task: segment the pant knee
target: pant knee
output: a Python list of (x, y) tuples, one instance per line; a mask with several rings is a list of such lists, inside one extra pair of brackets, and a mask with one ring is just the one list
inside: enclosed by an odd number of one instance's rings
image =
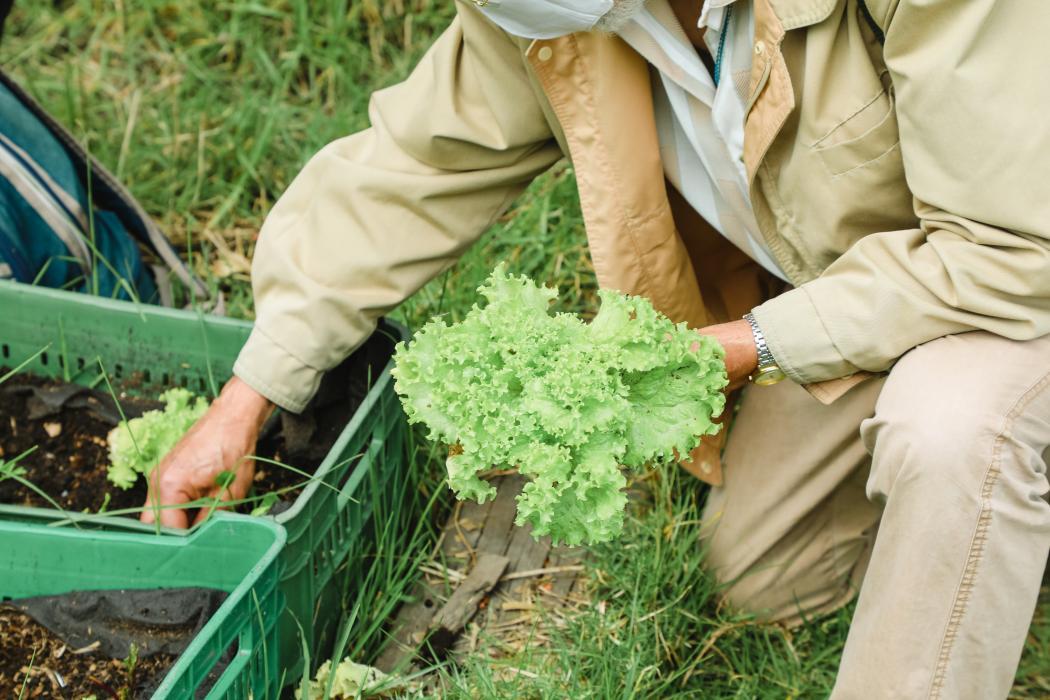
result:
[[(891, 492), (920, 492), (935, 501), (962, 498), (969, 502), (978, 497), (999, 463), (1009, 462), (1017, 468), (1004, 479), (1008, 488), (1033, 480), (1045, 483), (1045, 464), (1042, 453), (1047, 447), (1045, 417), (1050, 406), (1050, 394), (1039, 383), (1039, 373), (1009, 365), (1007, 358), (1019, 359), (1043, 347), (1010, 341), (980, 332), (941, 338), (918, 347), (904, 355), (892, 369), (879, 395), (874, 416), (861, 425), (862, 440), (874, 460), (867, 489), (869, 497), (883, 502)], [(990, 373), (982, 370), (993, 357), (996, 362), (1006, 362), (1010, 372)], [(1027, 419), (1019, 414), (1033, 412)]]
[(921, 494), (922, 499), (964, 499), (969, 502), (978, 497), (992, 461), (996, 441), (1002, 425), (1002, 417), (992, 414), (977, 402), (966, 405), (953, 405), (934, 396), (911, 396), (888, 384), (877, 405), (875, 415), (862, 423), (861, 432), (864, 443), (872, 457), (871, 473), (867, 485), (868, 497), (877, 502), (885, 502), (893, 491)]
[(829, 511), (804, 519), (781, 540), (759, 554), (744, 538), (735, 541), (712, 539), (706, 553), (708, 569), (718, 582), (722, 599), (734, 610), (752, 615), (758, 620), (795, 625), (806, 619), (833, 611), (846, 604), (855, 596), (865, 569), (874, 535), (874, 522), (868, 530), (836, 528), (831, 525)]

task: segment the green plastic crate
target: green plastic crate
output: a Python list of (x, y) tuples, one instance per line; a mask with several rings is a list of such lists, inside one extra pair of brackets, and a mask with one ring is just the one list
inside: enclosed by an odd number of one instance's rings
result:
[[(0, 365), (13, 366), (47, 346), (47, 350), (27, 366), (25, 370), (62, 378), (68, 367), (74, 381), (89, 382), (98, 376), (97, 355), (111, 375), (123, 379), (139, 376), (145, 384), (180, 385), (202, 394), (220, 386), (231, 376), (234, 360), (252, 328), (248, 322), (34, 287), (0, 281)], [(301, 674), (302, 647), (297, 629), (310, 630), (308, 641), (314, 662), (323, 661), (333, 639), (340, 612), (340, 591), (334, 590), (333, 574), (355, 551), (371, 515), (373, 498), (407, 467), (404, 445), (407, 426), (395, 394), (389, 364), (374, 380), (371, 390), (315, 474), (320, 477), (306, 487), (289, 509), (272, 518), (287, 529), (287, 544), (281, 554), (282, 589), (288, 604), (280, 626), (280, 659), (286, 682), (294, 682)], [(408, 331), (397, 327), (403, 338)]]
[(234, 646), (233, 658), (206, 695), (207, 700), (244, 700), (249, 697), (276, 700), (279, 690), (279, 672), (276, 652), (278, 616), (283, 608), (283, 597), (278, 590), (278, 555), (285, 542), (285, 529), (268, 520), (221, 513), (187, 536), (156, 538), (147, 527), (110, 518), (103, 528), (51, 527), (59, 515), (37, 509), (2, 507), (0, 511), (0, 599), (60, 594), (78, 590), (146, 588), (205, 587), (225, 590), (228, 597), (169, 671), (153, 696), (154, 700), (183, 700), (193, 697), (225, 652)]

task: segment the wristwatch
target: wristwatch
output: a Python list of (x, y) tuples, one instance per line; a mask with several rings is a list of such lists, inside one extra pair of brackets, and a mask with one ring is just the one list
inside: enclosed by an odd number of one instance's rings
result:
[(749, 313), (743, 317), (751, 327), (758, 355), (758, 363), (756, 371), (751, 377), (751, 381), (756, 385), (765, 386), (773, 385), (785, 379), (786, 375), (777, 363), (770, 350), (763, 333), (753, 315)]

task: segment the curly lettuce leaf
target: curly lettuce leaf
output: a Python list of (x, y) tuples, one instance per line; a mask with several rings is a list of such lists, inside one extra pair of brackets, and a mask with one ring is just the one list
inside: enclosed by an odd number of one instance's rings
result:
[(388, 697), (404, 685), (400, 680), (387, 675), (375, 668), (356, 663), (348, 659), (342, 659), (333, 670), (331, 660), (326, 660), (318, 669), (312, 682), (308, 683), (305, 689), (301, 687), (295, 690), (295, 700), (354, 700), (358, 698)]
[(166, 391), (158, 398), (165, 403), (164, 409), (147, 411), (137, 418), (122, 422), (108, 434), (110, 464), (107, 474), (108, 479), (120, 488), (127, 489), (133, 486), (140, 475), (148, 475), (157, 463), (167, 454), (208, 408), (208, 401), (182, 388), (177, 388)]
[(447, 462), (450, 486), (459, 497), (483, 501), (495, 496), (495, 489), (477, 475), (491, 468), (516, 468), (529, 479), (518, 499), (517, 524), (531, 523), (535, 536), (550, 535), (554, 541), (571, 545), (609, 541), (621, 532), (626, 501), (624, 469), (668, 462), (693, 450), (703, 435), (717, 433), (716, 417), (723, 411), (726, 380), (723, 350), (718, 343), (662, 316), (646, 299), (600, 290), (601, 309), (589, 324), (573, 314), (548, 312), (557, 292), (511, 274), (500, 264), (479, 291), (487, 304), (474, 306), (461, 322), (450, 325), (436, 318), (417, 333), (410, 344), (398, 343), (395, 356), (395, 386), (410, 421), (427, 425), (430, 437), (458, 447)]

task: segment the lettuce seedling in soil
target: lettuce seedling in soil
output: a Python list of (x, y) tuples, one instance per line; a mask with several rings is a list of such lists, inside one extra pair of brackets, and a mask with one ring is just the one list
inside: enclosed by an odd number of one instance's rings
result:
[(196, 397), (186, 389), (175, 388), (162, 393), (159, 398), (165, 404), (163, 410), (147, 411), (137, 418), (121, 422), (108, 436), (110, 462), (108, 479), (123, 490), (132, 487), (140, 475), (147, 475), (207, 410), (209, 404), (203, 397)]
[[(0, 387), (0, 480), (0, 503), (89, 512), (113, 511), (131, 515), (146, 502), (146, 482), (132, 466), (133, 485), (127, 489), (116, 486), (110, 478), (109, 436), (120, 421), (120, 411), (108, 405), (112, 398), (108, 391), (79, 387), (75, 399), (51, 408), (42, 416), (35, 414), (35, 389), (57, 394), (72, 394), (73, 384), (29, 374), (17, 374)], [(303, 425), (290, 432), (277, 421), (260, 439), (255, 451), (261, 458), (289, 464), (301, 471), (314, 472), (354, 413), (364, 395), (363, 378), (344, 393), (334, 392), (330, 402), (295, 419)], [(238, 511), (260, 514), (295, 499), (307, 477), (300, 473), (263, 462), (257, 462), (251, 491), (260, 501), (238, 507)], [(165, 408), (159, 401), (121, 394), (120, 402), (127, 419), (134, 421), (148, 411)], [(346, 374), (376, 377), (379, 372), (352, 362)], [(139, 460), (139, 452), (125, 435), (126, 458), (153, 467), (147, 460)], [(394, 342), (380, 337), (382, 353), (372, 365), (385, 361), (393, 351)], [(137, 428), (133, 434), (144, 454), (149, 448)]]
[(408, 345), (399, 342), (395, 355), (395, 386), (410, 421), (427, 425), (431, 438), (454, 446), (447, 461), (450, 485), (459, 498), (482, 501), (495, 496), (495, 489), (477, 475), (495, 467), (510, 467), (531, 478), (518, 498), (517, 524), (531, 523), (534, 536), (550, 535), (554, 542), (572, 545), (610, 541), (622, 531), (626, 480), (621, 467), (640, 469), (647, 465), (669, 463), (695, 449), (703, 435), (715, 434), (720, 427), (713, 421), (722, 413), (727, 382), (723, 348), (715, 341), (663, 316), (645, 299), (601, 289), (601, 307), (590, 324), (573, 314), (548, 312), (557, 291), (508, 273), (501, 264), (478, 291), (488, 302), (483, 308), (475, 305), (461, 322), (449, 325), (439, 318), (428, 322)]

